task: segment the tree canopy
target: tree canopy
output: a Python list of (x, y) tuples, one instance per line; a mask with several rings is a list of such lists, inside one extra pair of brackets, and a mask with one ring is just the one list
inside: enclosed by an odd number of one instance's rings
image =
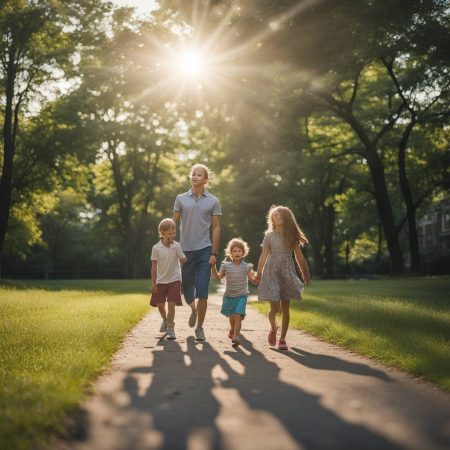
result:
[(251, 246), (250, 260), (257, 261), (268, 209), (273, 203), (290, 206), (311, 241), (306, 253), (317, 276), (333, 277), (357, 270), (389, 272), (423, 271), (417, 219), (434, 202), (448, 196), (450, 175), (449, 128), (449, 14), (447, 1), (292, 1), (159, 1), (159, 8), (147, 17), (135, 17), (131, 8), (116, 8), (113, 4), (79, 0), (66, 2), (13, 0), (0, 2), (1, 51), (0, 94), (3, 139), (0, 148), (0, 252), (3, 271), (35, 270), (56, 276), (92, 274), (140, 277), (149, 275), (149, 250), (158, 237), (156, 227), (161, 218), (171, 216), (175, 195), (189, 188), (188, 171), (193, 162), (205, 162), (215, 173), (210, 188), (221, 200), (224, 212), (222, 244), (235, 235), (243, 237)]

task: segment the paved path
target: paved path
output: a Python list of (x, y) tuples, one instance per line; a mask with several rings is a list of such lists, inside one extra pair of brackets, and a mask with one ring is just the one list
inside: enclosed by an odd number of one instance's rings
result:
[(243, 328), (243, 346), (235, 350), (227, 337), (227, 321), (219, 312), (220, 297), (214, 294), (210, 299), (205, 329), (207, 343), (194, 342), (192, 330), (186, 325), (190, 309), (185, 306), (176, 309), (176, 341), (160, 340), (158, 311), (151, 313), (130, 333), (122, 349), (116, 355), (109, 370), (98, 381), (95, 395), (82, 406), (70, 439), (55, 444), (55, 449), (90, 450), (187, 449), (191, 450), (216, 449), (244, 450), (339, 449), (390, 449), (426, 450), (450, 448), (450, 396), (426, 383), (418, 383), (408, 376), (385, 368), (373, 362), (317, 340), (299, 331), (290, 330), (288, 336), (289, 352), (280, 352), (266, 345), (267, 319), (250, 307)]

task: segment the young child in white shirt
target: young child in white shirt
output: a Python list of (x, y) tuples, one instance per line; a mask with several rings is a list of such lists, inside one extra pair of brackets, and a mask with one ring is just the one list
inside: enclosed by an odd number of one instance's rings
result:
[[(177, 339), (174, 331), (175, 305), (182, 306), (181, 293), (181, 268), (180, 263), (186, 262), (186, 257), (183, 252), (179, 243), (174, 240), (176, 233), (176, 228), (175, 223), (171, 218), (166, 218), (161, 221), (158, 228), (161, 240), (153, 246), (151, 256), (152, 263), (151, 268), (152, 290), (150, 305), (157, 307), (163, 320), (159, 331), (166, 333), (167, 339), (172, 340)], [(168, 307), (166, 313), (166, 303), (167, 301)]]

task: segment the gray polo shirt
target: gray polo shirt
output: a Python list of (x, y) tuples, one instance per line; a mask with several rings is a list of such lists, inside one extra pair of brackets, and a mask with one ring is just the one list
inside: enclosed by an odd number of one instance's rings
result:
[(181, 213), (181, 224), (180, 241), (183, 251), (190, 251), (199, 250), (211, 246), (211, 216), (222, 216), (220, 203), (217, 197), (204, 190), (203, 194), (197, 199), (191, 188), (190, 190), (177, 196), (175, 200), (174, 211)]

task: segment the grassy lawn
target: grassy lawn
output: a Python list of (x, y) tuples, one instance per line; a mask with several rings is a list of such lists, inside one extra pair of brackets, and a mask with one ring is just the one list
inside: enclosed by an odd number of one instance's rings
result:
[[(291, 303), (291, 326), (303, 330), (324, 340), (347, 348), (380, 361), (385, 364), (403, 369), (413, 374), (431, 380), (450, 392), (450, 277), (406, 278), (369, 281), (316, 281), (304, 291), (304, 301), (298, 304)], [(265, 312), (269, 309), (266, 303), (261, 302), (252, 304), (261, 311)]]
[[(51, 434), (63, 430), (66, 416), (87, 394), (93, 380), (106, 366), (111, 356), (118, 348), (124, 336), (143, 316), (148, 309), (149, 281), (93, 280), (6, 283), (0, 284), (0, 438), (2, 448), (14, 450), (35, 448), (46, 443)], [(303, 302), (292, 307), (291, 325), (331, 342), (426, 378), (450, 391), (450, 277), (412, 278), (369, 281), (315, 281), (305, 292)], [(253, 303), (261, 311), (267, 311), (267, 303)]]
[(90, 383), (106, 366), (111, 356), (119, 347), (125, 334), (140, 320), (148, 309), (149, 281), (92, 280), (86, 281), (62, 281), (7, 283), (0, 284), (0, 440), (2, 448), (14, 450), (35, 448), (46, 443), (50, 434), (62, 430), (67, 413), (79, 403), (89, 391)]

